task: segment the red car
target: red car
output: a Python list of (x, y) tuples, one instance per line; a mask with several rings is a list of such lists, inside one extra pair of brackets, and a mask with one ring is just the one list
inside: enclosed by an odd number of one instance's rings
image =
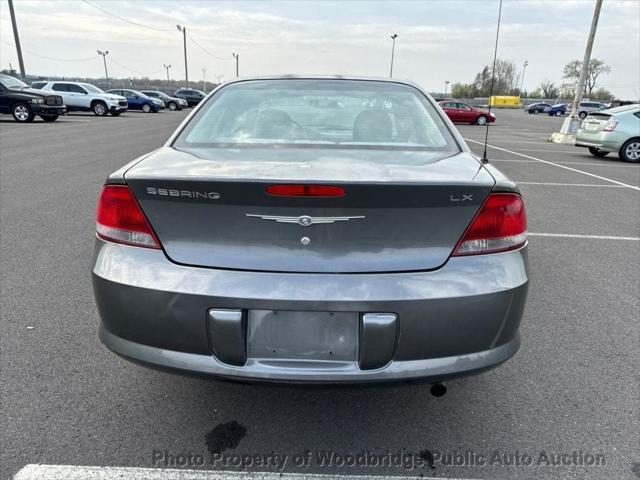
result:
[(496, 116), (492, 113), (490, 113), (486, 110), (476, 108), (462, 102), (445, 100), (438, 102), (441, 107), (450, 119), (455, 123), (465, 123), (481, 125), (486, 125), (487, 122), (491, 123), (495, 122)]

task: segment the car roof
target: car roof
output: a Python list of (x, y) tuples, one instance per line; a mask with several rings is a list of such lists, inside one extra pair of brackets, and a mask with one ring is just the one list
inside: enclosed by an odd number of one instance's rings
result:
[(322, 75), (308, 74), (300, 75), (289, 74), (285, 75), (262, 76), (246, 77), (241, 77), (225, 83), (224, 85), (248, 81), (265, 80), (335, 80), (358, 81), (369, 81), (389, 83), (402, 84), (414, 87), (423, 90), (418, 84), (412, 81), (404, 79), (369, 76), (356, 76), (334, 75)]
[(625, 105), (612, 108), (601, 111), (605, 113), (617, 114), (636, 111), (636, 110), (640, 109), (640, 104), (632, 104), (630, 105)]

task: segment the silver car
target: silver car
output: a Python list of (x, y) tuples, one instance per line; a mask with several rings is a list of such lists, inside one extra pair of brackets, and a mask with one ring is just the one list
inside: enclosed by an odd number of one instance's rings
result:
[(118, 116), (128, 110), (128, 104), (125, 97), (105, 92), (99, 88), (91, 84), (83, 82), (59, 81), (33, 82), (32, 87), (48, 92), (53, 92), (61, 96), (69, 112), (76, 111), (91, 111), (97, 116), (105, 116), (110, 113), (113, 116)]
[(576, 135), (575, 145), (581, 147), (587, 147), (592, 155), (602, 158), (612, 152), (617, 154), (621, 160), (629, 162), (640, 162), (640, 104), (632, 104), (592, 113), (583, 121)]
[(92, 271), (95, 298), (101, 318), (100, 339), (109, 349), (131, 361), (180, 372), (254, 381), (345, 384), (421, 379), (432, 383), (489, 370), (513, 356), (520, 346), (519, 326), (525, 305), (528, 283), (526, 212), (517, 186), (496, 169), (473, 155), (451, 122), (428, 94), (412, 83), (393, 80), (335, 77), (250, 78), (227, 83), (210, 94), (183, 123), (162, 148), (139, 158), (109, 176), (98, 204), (96, 248)]
[(604, 103), (593, 101), (580, 101), (578, 108), (578, 118), (582, 119), (586, 118), (590, 113), (599, 111), (604, 109), (607, 107)]

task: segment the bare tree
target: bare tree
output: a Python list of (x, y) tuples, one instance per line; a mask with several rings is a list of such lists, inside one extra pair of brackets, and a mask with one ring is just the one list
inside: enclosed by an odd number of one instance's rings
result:
[(470, 98), (473, 96), (472, 93), (473, 86), (471, 84), (467, 84), (459, 82), (457, 82), (452, 85), (451, 94), (452, 98)]
[(499, 60), (496, 63), (495, 74), (494, 95), (508, 95), (512, 93), (515, 83), (515, 75), (517, 68), (515, 63), (511, 61)]
[(484, 66), (481, 72), (477, 74), (472, 85), (472, 92), (474, 96), (478, 96), (485, 97), (490, 95), (491, 91), (491, 84), (492, 76), (494, 76), (494, 82), (493, 95), (506, 95), (513, 94), (518, 90), (515, 88), (516, 80), (516, 72), (517, 68), (515, 62), (498, 59), (495, 66), (495, 71), (492, 73), (492, 67), (488, 65)]
[(552, 81), (545, 79), (540, 85), (539, 87), (542, 92), (544, 99), (551, 99), (555, 98), (559, 96), (559, 90)]
[(606, 102), (610, 102), (614, 99), (614, 95), (610, 92), (604, 88), (601, 87), (596, 90), (594, 90), (591, 96), (592, 99)]
[[(590, 61), (585, 82), (585, 95), (589, 97), (594, 89), (595, 89), (597, 80), (600, 75), (610, 73), (611, 68), (602, 61), (594, 58)], [(567, 80), (573, 85), (577, 84), (582, 68), (582, 62), (579, 60), (574, 60), (566, 64), (563, 70), (563, 78)]]
[(489, 66), (485, 66), (482, 71), (477, 74), (473, 83), (473, 88), (472, 92), (473, 96), (487, 96), (490, 88), (491, 75)]

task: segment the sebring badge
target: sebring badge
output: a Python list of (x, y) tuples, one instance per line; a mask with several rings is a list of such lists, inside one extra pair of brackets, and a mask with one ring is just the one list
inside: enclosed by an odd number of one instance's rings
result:
[(202, 191), (182, 190), (172, 189), (153, 187), (146, 187), (146, 193), (150, 195), (154, 195), (176, 197), (183, 197), (195, 199), (202, 199), (217, 200), (220, 198), (220, 194), (217, 192)]
[(328, 224), (355, 219), (364, 219), (366, 216), (351, 216), (329, 217), (314, 217), (305, 215), (294, 217), (296, 216), (278, 216), (270, 215), (246, 214), (246, 216), (256, 218), (275, 221), (281, 223), (291, 223), (306, 227), (315, 224)]

